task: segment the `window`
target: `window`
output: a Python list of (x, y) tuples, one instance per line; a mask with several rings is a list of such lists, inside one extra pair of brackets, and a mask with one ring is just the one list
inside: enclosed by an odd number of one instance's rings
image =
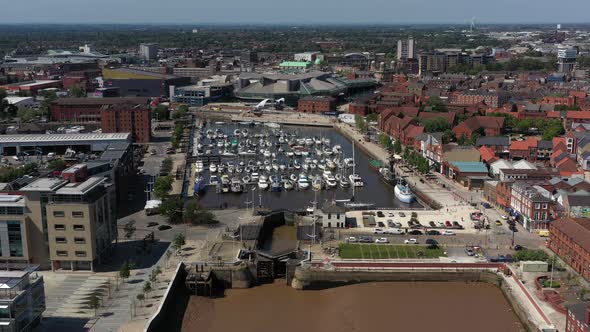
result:
[(55, 230), (64, 231), (66, 229), (65, 226), (66, 225), (60, 224), (55, 224)]
[(56, 243), (67, 243), (67, 241), (65, 237), (56, 237), (55, 239)]
[(67, 251), (56, 251), (56, 255), (59, 256), (63, 257), (67, 257), (68, 255)]
[(53, 211), (53, 216), (56, 217), (65, 217), (65, 215), (64, 211)]
[(78, 257), (86, 257), (86, 251), (75, 251), (75, 255)]
[(84, 217), (84, 213), (81, 211), (72, 211), (72, 217), (77, 218), (82, 218)]
[(535, 209), (540, 209), (540, 203), (535, 203)]
[(85, 243), (85, 238), (76, 237), (74, 240), (76, 244), (85, 244), (86, 242)]
[(75, 231), (84, 231), (85, 229), (84, 225), (74, 225), (73, 227)]
[(10, 255), (12, 257), (23, 257), (23, 246), (22, 239), (21, 226), (20, 222), (16, 221), (6, 221), (7, 226), (8, 236)]
[(548, 204), (544, 203), (542, 206), (543, 209), (547, 209), (548, 208)]

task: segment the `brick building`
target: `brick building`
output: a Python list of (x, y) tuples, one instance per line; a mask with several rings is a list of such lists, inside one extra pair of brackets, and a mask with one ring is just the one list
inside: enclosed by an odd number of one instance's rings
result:
[(485, 91), (470, 90), (468, 91), (463, 91), (452, 95), (451, 100), (451, 104), (460, 105), (471, 105), (481, 103), (485, 103), (485, 105), (495, 108), (501, 107), (503, 105), (509, 100), (509, 96), (504, 93), (491, 92)]
[(463, 135), (466, 139), (470, 139), (474, 133), (479, 132), (483, 133), (486, 136), (499, 136), (502, 132), (506, 120), (502, 117), (484, 116), (474, 116), (460, 123), (460, 124), (453, 128), (453, 132), (458, 139)]
[(138, 104), (112, 104), (110, 105), (104, 105), (101, 109), (100, 115), (102, 132), (107, 133), (127, 132), (131, 134), (135, 143), (149, 143), (151, 136), (151, 130), (150, 109), (148, 105)]
[(556, 254), (566, 263), (587, 280), (590, 281), (590, 218), (562, 218), (550, 224), (549, 228), (550, 232), (549, 248)]
[(518, 219), (525, 229), (532, 231), (543, 229), (548, 229), (549, 223), (552, 217), (552, 208), (554, 203), (549, 196), (552, 194), (540, 186), (534, 185), (527, 181), (516, 181), (512, 187), (511, 196), (511, 206), (513, 213), (521, 217)]
[(334, 111), (336, 107), (336, 102), (333, 97), (325, 96), (306, 96), (298, 100), (298, 105), (297, 109), (299, 112), (310, 113), (322, 113), (327, 112)]
[(125, 97), (121, 98), (61, 98), (56, 100), (51, 103), (51, 121), (70, 121), (79, 123), (100, 121), (102, 106), (116, 105), (120, 105), (124, 104), (129, 105), (148, 105), (150, 99), (143, 97)]

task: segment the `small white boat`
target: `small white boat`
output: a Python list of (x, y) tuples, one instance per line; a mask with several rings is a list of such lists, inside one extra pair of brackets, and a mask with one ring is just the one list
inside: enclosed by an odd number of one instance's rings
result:
[(285, 190), (292, 190), (294, 186), (293, 183), (293, 181), (289, 180), (287, 180), (283, 182), (283, 187), (284, 185)]
[(363, 187), (364, 185), (364, 184), (360, 175), (356, 174), (351, 174), (349, 177), (349, 179), (353, 186), (358, 187)]
[(247, 175), (242, 178), (242, 182), (245, 184), (249, 184), (251, 181), (251, 177)]
[(269, 185), (267, 177), (264, 175), (262, 175), (259, 177), (258, 184), (259, 189), (264, 190), (268, 189), (269, 187)]
[(405, 203), (411, 203), (414, 199), (410, 189), (406, 182), (405, 181), (400, 179), (394, 188), (394, 193), (397, 199), (402, 202)]
[(304, 174), (300, 174), (298, 179), (297, 181), (298, 187), (298, 189), (303, 190), (307, 189), (310, 186), (309, 181), (306, 175)]
[(209, 170), (212, 174), (213, 173), (217, 172), (217, 165), (213, 163), (212, 162), (209, 166)]
[(293, 181), (297, 181), (297, 177), (296, 174), (291, 174), (290, 176), (290, 180)]
[(322, 180), (320, 176), (319, 175), (315, 177), (312, 182), (312, 189), (315, 191), (320, 191), (322, 188)]

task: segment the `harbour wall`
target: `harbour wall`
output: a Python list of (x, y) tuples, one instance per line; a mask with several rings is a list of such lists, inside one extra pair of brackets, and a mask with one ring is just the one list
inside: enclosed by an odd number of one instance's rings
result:
[(527, 307), (519, 301), (515, 293), (519, 289), (512, 289), (506, 279), (513, 276), (506, 276), (495, 268), (488, 269), (436, 268), (423, 268), (377, 269), (326, 270), (299, 266), (295, 270), (291, 284), (293, 288), (304, 290), (319, 289), (341, 286), (350, 284), (370, 282), (482, 282), (495, 285), (500, 289), (510, 305), (527, 331), (551, 331), (545, 326), (540, 326), (532, 319)]
[(169, 331), (180, 331), (182, 326), (182, 318), (186, 309), (188, 302), (190, 298), (190, 294), (186, 288), (185, 282), (187, 274), (185, 265), (182, 262), (178, 264), (173, 277), (170, 282), (157, 310), (152, 316), (147, 323), (144, 330), (146, 332)]

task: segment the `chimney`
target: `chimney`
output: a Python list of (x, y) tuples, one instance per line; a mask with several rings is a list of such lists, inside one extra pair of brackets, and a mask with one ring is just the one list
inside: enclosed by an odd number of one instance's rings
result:
[(588, 306), (586, 308), (585, 319), (585, 323), (588, 325), (590, 325), (590, 304), (588, 304)]

